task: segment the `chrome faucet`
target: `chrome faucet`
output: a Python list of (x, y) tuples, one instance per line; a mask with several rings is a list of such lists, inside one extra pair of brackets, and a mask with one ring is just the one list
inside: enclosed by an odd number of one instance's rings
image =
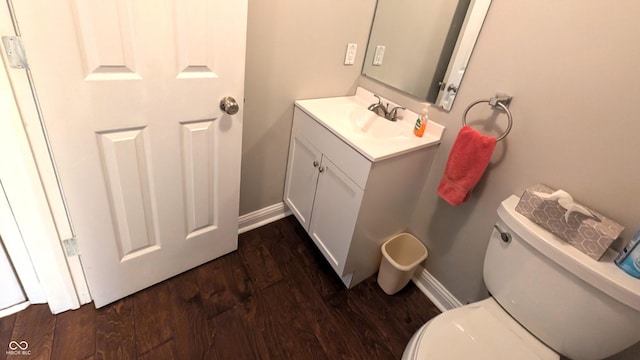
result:
[(378, 95), (374, 95), (378, 100), (378, 102), (370, 105), (367, 109), (371, 111), (382, 117), (386, 118), (388, 105), (388, 103), (386, 107), (382, 104), (381, 99)]
[(381, 100), (381, 99), (378, 95), (374, 95), (378, 100), (378, 102), (370, 105), (367, 109), (375, 113), (379, 116), (383, 117), (391, 121), (397, 121), (397, 115), (398, 110), (406, 110), (406, 108), (398, 106), (393, 108), (394, 109), (389, 110), (389, 104), (384, 105)]

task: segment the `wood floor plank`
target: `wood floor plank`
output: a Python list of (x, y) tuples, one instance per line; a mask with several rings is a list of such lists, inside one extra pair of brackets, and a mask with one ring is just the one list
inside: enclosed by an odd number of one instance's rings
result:
[(183, 359), (177, 351), (175, 343), (172, 339), (163, 343), (146, 353), (138, 356), (137, 357), (138, 360), (174, 360)]
[(379, 341), (385, 344), (392, 352), (396, 357), (400, 358), (408, 341), (413, 333), (417, 329), (408, 329), (402, 326), (393, 313), (393, 308), (402, 302), (400, 298), (386, 295), (378, 286), (373, 277), (364, 281), (349, 291), (348, 295), (351, 308), (369, 321), (375, 327), (381, 330)]
[(266, 289), (262, 292), (265, 306), (261, 309), (265, 320), (265, 331), (263, 335), (270, 352), (274, 354), (273, 358), (282, 359), (328, 359), (307, 319), (306, 314), (299, 309), (300, 303), (297, 301), (303, 298), (298, 289), (287, 286), (285, 282), (279, 282)]
[(12, 313), (11, 315), (1, 318), (0, 319), (0, 360), (5, 360), (7, 355), (6, 351), (10, 342), (13, 329), (17, 315)]
[(276, 359), (290, 359), (325, 358), (324, 351), (315, 335), (313, 321), (309, 320), (309, 309), (303, 307), (308, 300), (302, 292), (309, 291), (319, 297), (314, 289), (308, 287), (299, 289), (293, 284), (298, 279), (303, 279), (304, 283), (308, 285), (308, 280), (304, 280), (304, 272), (293, 258), (293, 255), (289, 248), (290, 242), (282, 238), (282, 234), (277, 226), (270, 224), (259, 229), (258, 232), (265, 245), (269, 250), (269, 254), (278, 254), (272, 258), (277, 264), (284, 279), (266, 288), (256, 292), (257, 294), (253, 302), (249, 304), (251, 306), (253, 326), (260, 329), (261, 339), (264, 343), (271, 358)]
[(362, 314), (354, 303), (349, 301), (348, 293), (346, 291), (335, 294), (327, 300), (329, 311), (334, 320), (339, 330), (335, 331), (341, 339), (337, 341), (331, 337), (331, 333), (322, 335), (326, 339), (327, 347), (332, 347), (332, 353), (341, 350), (340, 341), (345, 342), (347, 347), (349, 347), (352, 358), (357, 359), (391, 359), (398, 358), (392, 352), (382, 339), (383, 330), (373, 324)]
[[(315, 333), (321, 325), (326, 329), (331, 329), (333, 324), (329, 323), (325, 308), (317, 289), (308, 275), (307, 263), (300, 258), (306, 254), (297, 254), (296, 249), (299, 245), (297, 235), (292, 232), (286, 232), (277, 224), (270, 224), (260, 229), (262, 240), (269, 249), (270, 253), (277, 254), (276, 261), (285, 279), (262, 292), (264, 301), (262, 309), (271, 317), (265, 319), (266, 332), (264, 336), (270, 346), (270, 352), (276, 351), (283, 352), (282, 356), (301, 358), (308, 358), (310, 353), (294, 353), (298, 350), (286, 346), (287, 344), (303, 342), (301, 345), (306, 348), (318, 347), (313, 353), (315, 358), (326, 357), (325, 349), (320, 340)], [(269, 336), (279, 327), (284, 328), (276, 332), (282, 336), (281, 344), (273, 344), (278, 342)], [(285, 294), (287, 296), (275, 301), (278, 297)], [(310, 344), (304, 345), (305, 340)], [(319, 324), (319, 320), (325, 322)], [(274, 306), (279, 303), (279, 307)], [(262, 235), (266, 232), (267, 236)]]
[(136, 355), (144, 354), (173, 338), (173, 331), (170, 325), (173, 321), (172, 304), (173, 304), (166, 281), (132, 295), (134, 310), (135, 332)]
[(207, 315), (204, 308), (202, 297), (199, 287), (197, 273), (193, 270), (174, 277), (169, 283), (169, 287), (173, 303), (173, 326), (175, 346), (181, 359), (215, 359), (216, 357), (211, 345), (211, 335), (209, 332), (207, 324)]
[[(29, 359), (50, 359), (56, 322), (56, 318), (50, 311), (46, 304), (30, 305), (28, 308), (18, 313), (16, 319), (12, 333), (11, 339), (19, 342), (26, 341), (28, 344), (26, 351), (30, 351)], [(8, 355), (7, 359), (19, 359), (24, 357), (21, 355)]]
[(77, 310), (65, 312), (56, 316), (56, 323), (52, 353), (52, 359), (85, 359), (94, 355), (96, 346), (96, 320), (97, 312), (93, 304), (85, 304)]
[(207, 313), (207, 319), (227, 311), (251, 295), (251, 282), (246, 269), (239, 254), (235, 252), (222, 257), (197, 268), (194, 272), (197, 278), (197, 282), (203, 302), (203, 310)]
[[(405, 290), (394, 296), (388, 296), (377, 286), (376, 275), (366, 280), (354, 289), (347, 290), (323, 258), (317, 259), (322, 256), (311, 240), (297, 223), (288, 224), (279, 221), (282, 231), (290, 235), (284, 237), (299, 243), (288, 245), (295, 252), (291, 257), (307, 270), (303, 271), (320, 294), (333, 307), (329, 311), (334, 319), (333, 323), (340, 323), (344, 328), (357, 332), (363, 343), (368, 343), (366, 349), (361, 349), (356, 353), (363, 353), (374, 358), (400, 358), (406, 344), (415, 330), (439, 312), (412, 283)], [(367, 313), (374, 308), (380, 309), (374, 317), (368, 317)], [(297, 270), (287, 272), (287, 276), (296, 277)], [(296, 278), (297, 286), (303, 286), (304, 280)], [(420, 299), (420, 303), (407, 301), (416, 297)], [(286, 249), (280, 248), (278, 254), (286, 254)], [(336, 346), (327, 340), (324, 346)], [(409, 304), (413, 308), (406, 308)]]
[[(302, 227), (293, 216), (289, 216), (281, 221), (273, 224), (282, 234), (289, 248), (292, 249), (292, 259), (298, 262), (306, 270), (306, 274), (313, 283), (315, 288), (323, 298), (329, 297), (339, 291), (342, 291), (345, 287), (338, 276), (310, 238)], [(281, 254), (280, 250), (277, 254)]]
[(394, 317), (398, 320), (398, 324), (410, 334), (412, 334), (428, 321), (441, 313), (430, 301), (425, 301), (425, 297), (415, 285), (410, 284), (399, 293), (393, 296), (386, 296), (390, 299), (399, 296), (390, 306)]
[[(346, 298), (347, 289), (323, 258), (318, 260), (315, 253), (320, 254), (309, 238), (295, 232), (295, 224), (284, 224), (280, 227), (287, 241), (273, 245), (282, 260), (283, 272), (292, 283), (305, 297), (297, 300), (302, 312), (306, 312), (310, 319), (309, 323), (313, 329), (326, 354), (330, 358), (365, 359), (392, 359), (393, 357), (389, 349), (377, 341), (377, 330), (366, 321), (348, 308)], [(339, 305), (345, 312), (341, 313), (336, 311)], [(325, 265), (328, 269), (321, 269)], [(344, 299), (341, 302), (335, 299)]]
[[(309, 266), (309, 253), (299, 253), (300, 240), (294, 232), (288, 230), (288, 226), (281, 227), (273, 224), (271, 228), (280, 234), (276, 241), (265, 241), (273, 253), (278, 254), (277, 260), (280, 271), (285, 278), (284, 283), (293, 290), (290, 291), (297, 306), (297, 312), (296, 317), (307, 323), (328, 358), (353, 358), (345, 355), (344, 349), (348, 344), (340, 326), (329, 312), (316, 285), (319, 278), (326, 277), (330, 278), (319, 282), (339, 281), (335, 276), (317, 272), (316, 264)], [(309, 276), (310, 272), (314, 274)]]
[(212, 336), (213, 347), (218, 359), (258, 359), (260, 355), (260, 350), (256, 348), (254, 343), (249, 339), (243, 326), (242, 317), (237, 309), (233, 308), (209, 320), (208, 323), (209, 332)]
[(258, 354), (256, 358), (266, 360), (273, 359), (277, 359), (279, 358), (270, 353), (263, 334), (265, 334), (266, 330), (265, 320), (262, 314), (264, 314), (264, 300), (259, 291), (256, 291), (256, 293), (244, 301), (235, 308), (241, 317), (241, 320), (246, 333), (246, 337), (252, 349)]
[(95, 360), (107, 360), (116, 359), (123, 360), (136, 358), (134, 314), (133, 300), (130, 296), (97, 310), (96, 325), (96, 347)]
[[(392, 320), (387, 324), (379, 324), (386, 319), (373, 318), (379, 322), (375, 324), (367, 317), (366, 312), (369, 308), (366, 304), (357, 304), (359, 297), (340, 296), (341, 293), (350, 294), (353, 290), (347, 290), (333, 271), (326, 273), (322, 268), (322, 263), (328, 265), (324, 259), (312, 260), (319, 252), (308, 237), (295, 233), (295, 224), (281, 224), (285, 237), (294, 243), (284, 243), (273, 244), (280, 258), (284, 260), (282, 265), (286, 268), (282, 270), (287, 279), (292, 279), (296, 287), (301, 288), (305, 294), (317, 293), (331, 305), (333, 309), (324, 310), (328, 314), (324, 320), (316, 319), (315, 323), (340, 324), (332, 331), (332, 326), (320, 326), (315, 330), (318, 338), (329, 355), (333, 355), (343, 347), (350, 344), (341, 344), (345, 338), (359, 339), (363, 343), (367, 344), (366, 348), (355, 349), (353, 354), (357, 357), (361, 354), (375, 358), (399, 358), (412, 333), (406, 332), (390, 335), (383, 330), (387, 327), (395, 328), (397, 321), (390, 313), (387, 317)], [(368, 296), (375, 296), (377, 305), (383, 305), (397, 304), (398, 300), (385, 303), (383, 296), (388, 296), (378, 289), (374, 278), (368, 280), (377, 287), (363, 293)], [(341, 331), (345, 332), (338, 337), (334, 336)], [(366, 296), (364, 301), (371, 301)], [(390, 310), (382, 310), (383, 314)], [(337, 296), (339, 301), (332, 299)], [(326, 286), (317, 286), (324, 283)]]
[(263, 289), (277, 282), (282, 280), (282, 275), (280, 272), (277, 264), (267, 245), (269, 242), (281, 239), (281, 235), (274, 226), (266, 226), (256, 231), (252, 231), (242, 234), (239, 239), (239, 243), (242, 243), (238, 251), (244, 262), (251, 277), (252, 281), (258, 289)]

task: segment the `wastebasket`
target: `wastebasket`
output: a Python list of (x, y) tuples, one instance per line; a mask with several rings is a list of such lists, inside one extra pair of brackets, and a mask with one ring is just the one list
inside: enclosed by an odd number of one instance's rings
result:
[(412, 235), (407, 233), (401, 233), (386, 241), (382, 246), (382, 258), (378, 275), (377, 282), (384, 292), (389, 295), (393, 295), (407, 285), (413, 274), (418, 264), (425, 260), (428, 254), (427, 248), (416, 238)]

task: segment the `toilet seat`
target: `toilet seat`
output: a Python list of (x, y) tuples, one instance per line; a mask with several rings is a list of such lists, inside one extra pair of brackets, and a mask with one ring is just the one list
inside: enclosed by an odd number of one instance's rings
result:
[(416, 332), (407, 346), (403, 355), (403, 360), (439, 359), (455, 360), (459, 359), (498, 360), (502, 359), (537, 360), (559, 360), (559, 355), (542, 343), (528, 332), (506, 313), (492, 297), (484, 300), (442, 313), (427, 323)]

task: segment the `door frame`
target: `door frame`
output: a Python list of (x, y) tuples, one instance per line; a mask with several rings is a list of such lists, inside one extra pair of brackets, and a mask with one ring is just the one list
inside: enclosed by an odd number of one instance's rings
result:
[(27, 299), (31, 303), (46, 303), (47, 301), (36, 272), (34, 268), (19, 227), (15, 218), (1, 182), (0, 183), (0, 233), (7, 255), (10, 260)]
[[(12, 234), (2, 239), (8, 247), (18, 247), (21, 242), (26, 249), (32, 266), (37, 275), (41, 289), (53, 314), (72, 309), (77, 309), (80, 305), (91, 301), (79, 255), (66, 257), (61, 241), (72, 237), (72, 227), (64, 207), (64, 197), (58, 184), (55, 168), (47, 143), (46, 132), (41, 123), (36, 94), (32, 92), (32, 80), (28, 71), (10, 68), (3, 48), (2, 50), (2, 68), (0, 72), (0, 101), (3, 105), (4, 131), (0, 132), (0, 142), (2, 150), (0, 154), (0, 177), (6, 198), (21, 238)], [(19, 29), (13, 26), (12, 16), (8, 1), (6, 6), (0, 6), (0, 35), (19, 35)], [(9, 255), (14, 263), (24, 262), (24, 255), (13, 253)]]
[[(2, 131), (0, 131), (0, 178), (6, 199), (18, 230), (2, 235), (13, 264), (25, 262), (24, 254), (17, 254), (8, 250), (25, 246), (45, 299), (53, 313), (58, 313), (66, 310), (78, 308), (80, 304), (56, 229), (29, 145), (8, 79), (3, 58), (3, 67), (0, 76), (0, 102), (9, 106), (4, 106)], [(21, 275), (20, 280), (25, 288), (25, 292), (32, 287)], [(3, 222), (12, 220), (3, 215)], [(32, 302), (40, 302), (44, 299), (37, 300)]]

